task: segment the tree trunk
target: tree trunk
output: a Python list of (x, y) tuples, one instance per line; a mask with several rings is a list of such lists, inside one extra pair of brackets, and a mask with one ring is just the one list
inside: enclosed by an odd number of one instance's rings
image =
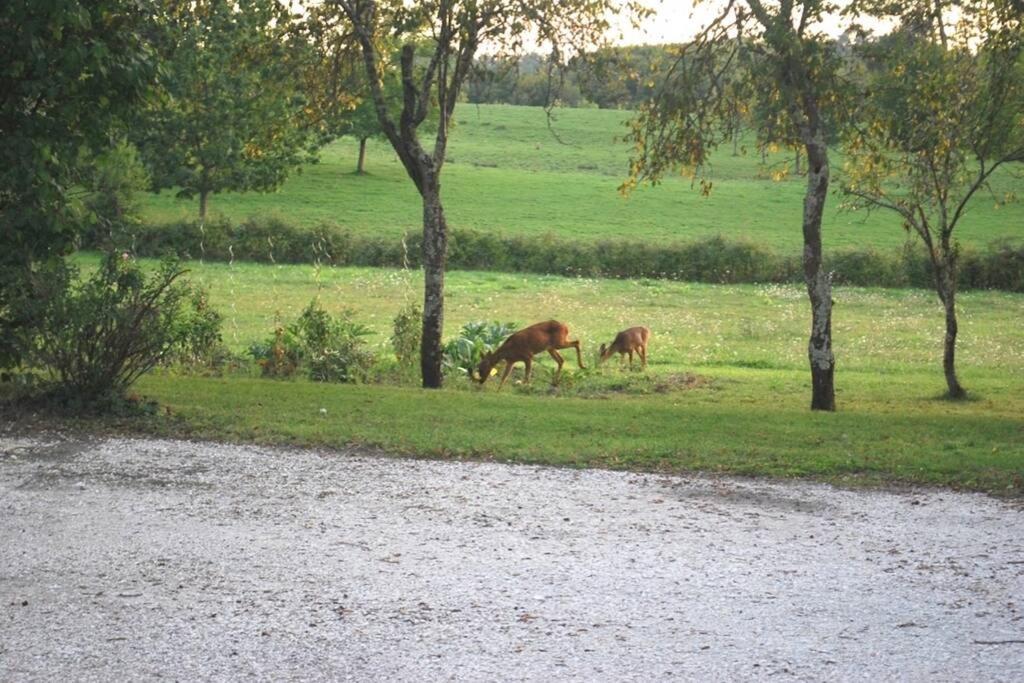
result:
[(801, 166), (802, 153), (801, 149), (797, 146), (795, 153), (795, 167), (794, 171), (797, 176), (802, 175)]
[(835, 411), (834, 375), (835, 359), (832, 350), (831, 327), (832, 298), (831, 291), (831, 275), (823, 270), (821, 224), (829, 183), (829, 165), (826, 146), (819, 135), (815, 135), (806, 142), (808, 162), (808, 184), (804, 202), (803, 229), (804, 244), (803, 259), (804, 275), (812, 311), (812, 324), (808, 347), (812, 381), (811, 410)]
[(360, 138), (358, 159), (356, 171), (357, 175), (364, 175), (364, 170), (365, 154), (367, 142), (367, 138)]
[(943, 366), (948, 389), (948, 397), (954, 399), (966, 399), (967, 393), (958, 380), (955, 368), (955, 350), (958, 328), (955, 309), (954, 295), (951, 293), (945, 304), (946, 322), (946, 330), (944, 342), (944, 349)]
[(439, 180), (434, 176), (424, 179), (422, 191), (423, 213), (423, 238), (422, 251), (425, 282), (424, 295), (421, 358), (422, 384), (424, 388), (440, 388), (442, 384), (442, 351), (444, 287), (447, 245), (447, 228), (440, 196)]
[(204, 189), (200, 191), (199, 198), (199, 217), (200, 221), (205, 221), (207, 215), (207, 211), (209, 191)]
[(953, 399), (966, 399), (967, 393), (957, 378), (955, 366), (955, 351), (958, 328), (955, 306), (956, 278), (956, 267), (954, 263), (940, 262), (933, 256), (933, 263), (937, 292), (944, 307), (946, 330), (944, 340), (943, 368), (947, 386), (947, 397)]

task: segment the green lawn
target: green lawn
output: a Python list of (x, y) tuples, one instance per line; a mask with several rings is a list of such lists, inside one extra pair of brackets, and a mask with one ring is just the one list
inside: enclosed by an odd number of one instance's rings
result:
[[(517, 235), (553, 234), (572, 240), (618, 239), (685, 240), (713, 235), (750, 239), (774, 248), (793, 249), (801, 245), (802, 177), (775, 182), (767, 176), (791, 159), (789, 151), (779, 150), (764, 167), (751, 141), (746, 155), (733, 157), (731, 145), (714, 155), (712, 196), (702, 197), (686, 178), (674, 177), (655, 188), (643, 187), (627, 199), (616, 191), (626, 174), (629, 149), (622, 141), (628, 112), (590, 109), (560, 110), (550, 132), (541, 108), (460, 104), (443, 181), (443, 194), (450, 225)], [(273, 215), (300, 226), (331, 223), (361, 233), (400, 235), (421, 229), (421, 208), (415, 190), (386, 142), (374, 141), (369, 144), (367, 176), (354, 176), (356, 142), (344, 138), (324, 150), (320, 164), (306, 167), (275, 194), (224, 194), (211, 198), (211, 212), (239, 221), (254, 215)], [(887, 248), (901, 245), (906, 237), (897, 220), (887, 214), (868, 215), (839, 211), (840, 196), (830, 196), (824, 229), (826, 248), (857, 245)], [(979, 197), (957, 232), (964, 243), (984, 245), (999, 237), (1024, 237), (1024, 202), (996, 208), (990, 194)], [(145, 198), (144, 214), (152, 222), (195, 218), (197, 202), (175, 199), (171, 191)], [(1003, 173), (992, 184), (996, 195), (1024, 189), (1024, 182)], [(842, 157), (833, 155), (836, 177), (841, 171)]]
[[(951, 486), (1017, 495), (1024, 493), (1024, 403), (1018, 398), (1000, 410), (987, 401), (954, 405), (926, 398), (931, 379), (906, 374), (881, 386), (876, 378), (852, 371), (840, 376), (840, 413), (812, 414), (806, 407), (808, 385), (796, 372), (714, 369), (714, 388), (680, 390), (646, 396), (610, 394), (604, 400), (497, 392), (492, 387), (470, 391), (431, 391), (402, 387), (330, 385), (245, 378), (211, 379), (152, 375), (140, 383), (140, 391), (157, 399), (177, 420), (164, 418), (157, 428), (177, 435), (264, 443), (335, 446), (368, 444), (411, 455), (677, 472), (692, 470), (768, 476), (808, 476), (850, 484), (899, 482)], [(983, 392), (992, 394), (1005, 388), (976, 380)]]
[[(446, 335), (454, 335), (460, 325), (472, 320), (511, 320), (521, 325), (554, 317), (566, 322), (590, 353), (622, 328), (643, 323), (652, 329), (651, 356), (652, 368), (676, 371), (700, 367), (743, 367), (802, 371), (805, 366), (809, 313), (805, 291), (799, 285), (712, 285), (655, 280), (608, 280), (481, 272), (453, 271), (446, 276)], [(325, 268), (191, 262), (193, 280), (209, 288), (213, 305), (225, 313), (224, 338), (236, 352), (271, 334), (277, 320), (292, 320), (315, 295), (332, 311), (351, 307), (359, 320), (377, 332), (372, 340), (384, 354), (393, 318), (405, 301), (419, 301), (423, 291), (420, 272), (364, 268)], [(840, 372), (852, 370), (898, 375), (903, 371), (934, 372), (934, 394), (941, 390), (941, 347), (944, 323), (938, 297), (926, 290), (836, 288), (833, 328)], [(975, 291), (960, 293), (959, 362), (968, 387), (976, 373), (1007, 380), (1024, 372), (1024, 296), (1001, 292)]]
[[(805, 293), (796, 286), (718, 286), (656, 281), (610, 281), (455, 271), (447, 276), (447, 335), (465, 321), (495, 318), (524, 324), (551, 317), (562, 319), (583, 342), (588, 365), (597, 346), (625, 326), (644, 323), (652, 329), (649, 370), (628, 372), (612, 364), (580, 372), (571, 361), (559, 387), (550, 387), (551, 360), (541, 357), (532, 386), (519, 384), (518, 373), (500, 394), (494, 381), (481, 388), (453, 376), (439, 393), (408, 386), (315, 384), (304, 380), (264, 380), (247, 370), (224, 377), (195, 377), (167, 370), (144, 378), (137, 390), (160, 401), (162, 416), (145, 428), (181, 435), (270, 443), (337, 446), (358, 442), (416, 455), (671, 471), (698, 470), (779, 476), (808, 476), (847, 483), (911, 482), (1017, 494), (1024, 491), (1024, 295), (972, 291), (961, 296), (960, 374), (974, 399), (957, 403), (941, 400), (941, 308), (926, 291), (839, 288), (835, 294), (838, 414), (811, 414), (805, 355), (808, 314)], [(332, 311), (346, 306), (375, 331), (370, 344), (384, 358), (392, 317), (405, 300), (419, 298), (420, 275), (405, 271), (191, 263), (193, 279), (210, 287), (213, 303), (226, 314), (224, 339), (236, 351), (270, 334), (276, 319), (290, 320), (315, 295)]]

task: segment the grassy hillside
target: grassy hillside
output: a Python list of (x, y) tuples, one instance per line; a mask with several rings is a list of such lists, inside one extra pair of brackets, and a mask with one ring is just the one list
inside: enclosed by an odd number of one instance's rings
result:
[[(765, 167), (750, 143), (745, 154), (734, 158), (730, 145), (714, 155), (712, 196), (703, 198), (685, 178), (670, 178), (656, 188), (643, 187), (627, 199), (616, 192), (626, 173), (629, 147), (621, 141), (629, 113), (594, 109), (561, 109), (550, 124), (541, 108), (466, 104), (459, 107), (442, 188), (451, 226), (526, 235), (552, 233), (564, 238), (584, 240), (611, 239), (684, 240), (718, 234), (748, 238), (770, 246), (790, 250), (801, 244), (800, 224), (803, 178), (795, 177), (777, 182), (767, 177), (791, 160), (788, 150), (772, 154)], [(305, 168), (275, 194), (222, 194), (211, 198), (211, 212), (239, 221), (253, 215), (274, 215), (296, 225), (336, 224), (357, 232), (399, 236), (404, 232), (420, 230), (421, 211), (418, 197), (386, 141), (370, 142), (366, 176), (355, 176), (356, 142), (344, 138), (324, 150), (321, 163)], [(850, 245), (897, 246), (906, 240), (897, 220), (885, 213), (870, 216), (839, 211), (840, 196), (832, 195), (824, 224), (826, 247)], [(962, 242), (983, 245), (998, 237), (1024, 237), (1024, 202), (996, 208), (990, 195), (979, 197), (957, 232)], [(165, 192), (145, 199), (145, 217), (152, 222), (195, 219), (197, 202), (174, 199), (173, 193)], [(1002, 173), (994, 183), (995, 193), (1022, 192), (1024, 182)], [(837, 153), (833, 158), (838, 174), (842, 161)]]

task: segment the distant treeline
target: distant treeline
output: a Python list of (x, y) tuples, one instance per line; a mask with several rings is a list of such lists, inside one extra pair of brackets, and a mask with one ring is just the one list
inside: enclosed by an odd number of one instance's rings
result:
[[(802, 283), (802, 269), (799, 253), (783, 254), (749, 241), (714, 236), (706, 239), (655, 244), (627, 240), (587, 242), (570, 241), (550, 236), (511, 236), (488, 232), (454, 229), (450, 235), (448, 258), (449, 269), (536, 273), (568, 276), (627, 278), (652, 278), (711, 283)], [(378, 267), (420, 267), (420, 234), (414, 233), (402, 238), (354, 234), (337, 226), (322, 225), (312, 229), (299, 228), (277, 219), (253, 219), (237, 224), (222, 219), (207, 223), (181, 222), (140, 227), (136, 232), (105, 239), (91, 238), (82, 247), (129, 250), (140, 256), (153, 257), (175, 254), (184, 258), (197, 259)], [(826, 254), (827, 266), (838, 285), (932, 288), (931, 263), (919, 245), (909, 242), (901, 248), (883, 252), (870, 247), (833, 249)], [(1001, 240), (983, 249), (963, 247), (958, 281), (963, 289), (996, 289), (1024, 293), (1024, 242)]]
[(626, 47), (608, 47), (556, 68), (548, 58), (541, 55), (529, 54), (514, 58), (487, 56), (478, 58), (465, 88), (466, 99), (471, 103), (480, 104), (494, 103), (533, 106), (593, 107), (621, 109), (634, 109), (653, 95), (657, 74), (660, 68), (671, 59), (677, 47), (666, 45), (646, 45)]

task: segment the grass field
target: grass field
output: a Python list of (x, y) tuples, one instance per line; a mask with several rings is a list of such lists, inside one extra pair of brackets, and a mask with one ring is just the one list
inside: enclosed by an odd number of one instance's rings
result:
[[(443, 193), (449, 225), (517, 235), (553, 234), (568, 239), (686, 240), (714, 235), (750, 239), (770, 247), (791, 250), (801, 245), (800, 221), (804, 180), (796, 176), (778, 183), (767, 177), (791, 159), (784, 149), (770, 156), (766, 168), (750, 141), (746, 154), (733, 158), (731, 146), (713, 156), (713, 193), (705, 198), (684, 178), (671, 178), (656, 188), (643, 187), (627, 199), (615, 191), (626, 175), (629, 147), (622, 141), (628, 112), (591, 109), (561, 109), (552, 125), (561, 142), (550, 131), (542, 108), (463, 104), (458, 109), (443, 182)], [(305, 168), (274, 194), (224, 194), (211, 198), (211, 212), (239, 221), (253, 215), (270, 215), (298, 225), (335, 224), (358, 233), (394, 235), (421, 230), (421, 209), (416, 192), (385, 141), (370, 142), (366, 176), (353, 175), (357, 143), (344, 138), (323, 150), (321, 163)], [(894, 217), (884, 213), (870, 216), (839, 211), (840, 197), (834, 194), (829, 200), (824, 229), (826, 248), (857, 245), (887, 248), (901, 245), (906, 237)], [(992, 195), (980, 195), (957, 231), (962, 242), (982, 246), (1000, 237), (1024, 238), (1024, 202), (997, 207)], [(197, 202), (175, 199), (171, 191), (145, 198), (144, 215), (153, 222), (196, 218)], [(995, 196), (1024, 190), (1024, 181), (1003, 173), (992, 183)], [(841, 173), (842, 157), (834, 153), (834, 175)]]
[[(525, 324), (554, 317), (564, 321), (591, 352), (625, 326), (644, 324), (653, 329), (652, 368), (672, 371), (702, 367), (738, 367), (802, 371), (805, 366), (809, 314), (805, 291), (798, 285), (745, 285), (723, 286), (655, 280), (608, 280), (480, 272), (451, 272), (446, 278), (446, 334), (452, 337), (463, 323), (476, 320), (502, 320)], [(359, 268), (325, 268), (191, 262), (192, 279), (210, 289), (212, 304), (225, 313), (224, 339), (236, 352), (271, 334), (277, 320), (291, 321), (315, 295), (329, 310), (354, 309), (357, 319), (376, 331), (372, 341), (384, 353), (393, 317), (406, 301), (420, 301), (423, 280), (417, 271)], [(833, 329), (840, 369), (875, 373), (934, 372), (936, 394), (941, 388), (941, 345), (944, 326), (941, 306), (933, 292), (918, 290), (836, 288)], [(1024, 296), (999, 292), (977, 291), (961, 293), (959, 358), (968, 386), (975, 371), (1006, 379), (1024, 371)]]
[[(960, 374), (974, 399), (956, 404), (938, 398), (944, 388), (941, 372), (942, 309), (927, 291), (840, 289), (835, 294), (838, 414), (811, 414), (805, 354), (808, 319), (805, 293), (796, 286), (719, 286), (653, 281), (610, 281), (455, 271), (447, 279), (447, 334), (468, 320), (499, 319), (523, 324), (552, 317), (563, 320), (583, 343), (589, 366), (597, 346), (626, 325), (647, 324), (653, 331), (648, 372), (622, 370), (613, 363), (580, 372), (571, 361), (558, 388), (550, 386), (551, 360), (541, 357), (531, 386), (513, 382), (499, 393), (494, 381), (481, 388), (454, 377), (440, 393), (407, 386), (314, 384), (304, 380), (267, 380), (248, 372), (219, 377), (197, 377), (166, 371), (143, 378), (137, 389), (162, 404), (161, 415), (145, 428), (162, 433), (265, 443), (338, 446), (357, 442), (415, 455), (670, 471), (695, 470), (779, 476), (808, 476), (847, 483), (903, 482), (952, 486), (1008, 494), (1024, 493), (1024, 326), (1024, 296), (990, 292), (966, 292), (961, 299)], [(376, 332), (370, 340), (379, 355), (387, 356), (391, 319), (405, 300), (419, 298), (419, 274), (404, 271), (191, 263), (193, 279), (210, 287), (213, 304), (226, 313), (225, 340), (236, 352), (271, 333), (276, 319), (290, 320), (315, 295), (331, 310), (347, 307)]]

